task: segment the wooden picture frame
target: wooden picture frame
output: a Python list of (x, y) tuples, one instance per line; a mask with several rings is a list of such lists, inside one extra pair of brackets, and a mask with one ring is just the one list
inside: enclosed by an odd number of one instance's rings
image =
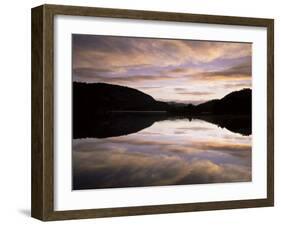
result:
[[(32, 9), (32, 192), (32, 206), (31, 211), (32, 217), (45, 221), (58, 220), (90, 218), (122, 216), (133, 215), (170, 213), (178, 212), (197, 211), (243, 208), (273, 206), (274, 204), (274, 23), (273, 19), (250, 18), (238, 17), (175, 13), (114, 9), (70, 6), (50, 5), (43, 5)], [(65, 15), (78, 16), (134, 19), (160, 21), (166, 21), (213, 24), (224, 25), (233, 25), (263, 27), (267, 29), (267, 161), (267, 198), (229, 201), (224, 201), (192, 203), (184, 203), (164, 205), (143, 206), (114, 208), (88, 209), (81, 209), (65, 211), (54, 211), (54, 151), (53, 153), (54, 142), (53, 136), (54, 130), (54, 63), (54, 15)]]

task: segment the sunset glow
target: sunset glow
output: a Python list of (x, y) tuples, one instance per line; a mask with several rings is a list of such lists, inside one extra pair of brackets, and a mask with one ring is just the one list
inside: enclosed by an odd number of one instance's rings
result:
[(157, 100), (197, 104), (212, 99), (220, 98), (233, 91), (251, 87), (251, 57), (252, 59), (251, 43), (216, 42), (212, 41), (202, 41), (186, 40), (157, 39), (151, 38), (120, 37), (93, 35), (85, 35), (73, 34), (72, 38), (73, 52), (73, 80), (78, 82), (95, 83), (100, 82), (132, 87), (150, 95)]

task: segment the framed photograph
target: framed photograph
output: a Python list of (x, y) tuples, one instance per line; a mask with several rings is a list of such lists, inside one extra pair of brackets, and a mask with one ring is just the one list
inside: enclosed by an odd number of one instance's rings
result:
[(32, 9), (32, 216), (43, 221), (149, 214), (273, 206), (274, 200), (274, 20), (268, 19), (175, 13), (51, 5), (43, 5)]

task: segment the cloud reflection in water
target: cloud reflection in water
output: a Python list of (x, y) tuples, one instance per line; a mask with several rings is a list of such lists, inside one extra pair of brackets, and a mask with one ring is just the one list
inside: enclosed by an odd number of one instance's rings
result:
[(190, 121), (183, 119), (177, 120), (169, 120), (157, 122), (150, 127), (136, 133), (124, 136), (99, 139), (94, 138), (80, 139), (73, 140), (73, 189), (115, 188), (120, 187), (154, 186), (169, 185), (196, 184), (251, 181), (251, 136), (243, 136), (218, 127), (205, 121), (197, 120)]

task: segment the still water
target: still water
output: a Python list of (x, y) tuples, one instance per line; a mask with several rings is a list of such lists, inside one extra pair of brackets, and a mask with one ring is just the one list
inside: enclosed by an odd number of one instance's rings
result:
[(168, 119), (166, 120), (156, 121), (152, 125), (137, 132), (121, 136), (114, 136), (102, 138), (93, 138), (73, 139), (73, 189), (87, 189), (127, 187), (152, 186), (198, 184), (210, 183), (241, 182), (251, 181), (251, 143), (252, 135), (243, 135), (229, 130), (212, 123), (198, 119), (176, 119), (172, 120)]

